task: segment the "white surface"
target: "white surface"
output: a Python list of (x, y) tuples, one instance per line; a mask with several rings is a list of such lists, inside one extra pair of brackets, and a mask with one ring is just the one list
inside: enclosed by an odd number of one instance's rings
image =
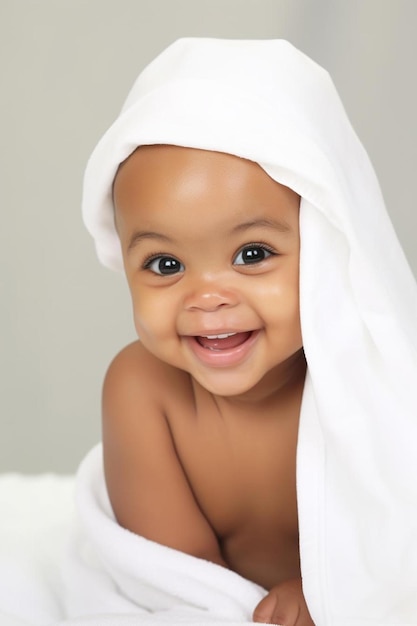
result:
[(55, 622), (63, 617), (63, 591), (61, 573), (62, 562), (74, 516), (74, 478), (50, 475), (38, 476), (27, 476), (14, 474), (0, 476), (0, 624), (14, 624), (13, 619), (20, 619), (34, 625)]

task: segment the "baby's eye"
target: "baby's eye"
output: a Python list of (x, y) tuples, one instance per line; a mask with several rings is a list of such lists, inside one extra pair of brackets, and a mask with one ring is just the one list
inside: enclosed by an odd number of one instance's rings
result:
[(233, 263), (236, 265), (242, 265), (255, 264), (261, 262), (271, 255), (276, 254), (266, 246), (262, 244), (251, 244), (247, 245), (241, 249), (234, 259)]
[(161, 275), (173, 275), (184, 271), (184, 265), (177, 259), (173, 257), (167, 256), (154, 256), (144, 263), (144, 269), (148, 269), (156, 274)]

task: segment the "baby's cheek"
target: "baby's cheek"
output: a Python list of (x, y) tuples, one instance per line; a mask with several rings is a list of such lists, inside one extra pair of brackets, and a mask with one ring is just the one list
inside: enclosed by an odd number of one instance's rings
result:
[(299, 322), (300, 316), (299, 293), (298, 286), (277, 284), (264, 289), (257, 294), (257, 301), (260, 302), (266, 314), (276, 319)]
[(143, 297), (134, 296), (132, 297), (133, 313), (134, 323), (137, 334), (142, 339), (149, 336), (152, 336), (154, 332), (153, 325), (154, 318), (152, 314), (153, 307), (149, 301)]
[(157, 336), (157, 328), (155, 328), (155, 321), (152, 317), (145, 314), (142, 311), (135, 308), (134, 311), (134, 323), (136, 331), (138, 335), (142, 341), (149, 341), (153, 339)]
[(157, 345), (161, 343), (166, 342), (173, 333), (174, 327), (172, 317), (170, 314), (170, 308), (154, 299), (150, 298), (142, 297), (133, 300), (133, 305), (134, 323), (137, 334), (145, 345), (149, 344), (150, 349), (152, 344)]

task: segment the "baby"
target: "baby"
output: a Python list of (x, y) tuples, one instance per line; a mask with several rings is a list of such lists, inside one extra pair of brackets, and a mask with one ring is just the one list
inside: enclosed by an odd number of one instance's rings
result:
[(255, 610), (255, 621), (304, 626), (312, 623), (301, 592), (295, 476), (297, 431), (306, 366), (302, 345), (298, 297), (299, 249), (299, 195), (271, 179), (257, 164), (231, 155), (182, 147), (157, 145), (139, 147), (121, 166), (114, 183), (115, 222), (122, 246), (125, 269), (133, 303), (135, 324), (140, 340), (125, 348), (112, 363), (105, 379), (103, 407), (103, 438), (106, 481), (113, 508), (120, 525), (152, 540), (228, 567), (272, 592)]
[(86, 171), (83, 212), (103, 264), (126, 272), (139, 340), (123, 349), (109, 366), (103, 389), (103, 440), (105, 480), (118, 524), (150, 540), (228, 568), (265, 589), (265, 597), (253, 610), (253, 621), (295, 626), (358, 623), (414, 623), (417, 612), (415, 588), (408, 582), (417, 579), (415, 548), (415, 485), (416, 345), (417, 292), (389, 221), (370, 162), (352, 130), (327, 73), (284, 41), (187, 40), (174, 43), (140, 74), (121, 113), (95, 149)]

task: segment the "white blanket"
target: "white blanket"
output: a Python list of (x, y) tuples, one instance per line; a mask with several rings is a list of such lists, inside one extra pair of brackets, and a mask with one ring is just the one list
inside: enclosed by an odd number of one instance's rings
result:
[(61, 573), (61, 568), (67, 548), (68, 539), (74, 516), (74, 477), (48, 475), (34, 476), (15, 474), (0, 475), (0, 626), (10, 626), (54, 624), (65, 616), (63, 604), (64, 592)]
[(203, 626), (212, 622), (243, 625), (251, 622), (252, 611), (265, 593), (261, 588), (229, 570), (149, 541), (125, 530), (116, 523), (108, 498), (104, 480), (101, 445), (97, 445), (87, 456), (79, 470), (76, 493), (78, 514), (74, 515), (72, 503), (74, 479), (54, 477), (20, 477), (16, 475), (0, 478), (0, 501), (5, 514), (0, 522), (0, 626), (64, 625), (69, 626), (128, 626), (190, 623)]
[(97, 446), (87, 457), (81, 466), (78, 481), (77, 498), (81, 524), (73, 535), (68, 560), (64, 569), (66, 593), (66, 612), (69, 618), (98, 614), (136, 614), (138, 623), (162, 620), (172, 623), (186, 621), (201, 623), (210, 621), (249, 622), (254, 608), (265, 593), (261, 588), (227, 569), (163, 546), (138, 536), (122, 528), (116, 522), (108, 498), (103, 475), (102, 455), (101, 446)]

